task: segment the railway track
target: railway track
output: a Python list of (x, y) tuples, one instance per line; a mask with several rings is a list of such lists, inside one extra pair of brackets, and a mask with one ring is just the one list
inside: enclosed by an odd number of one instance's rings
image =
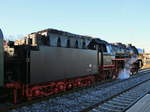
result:
[[(138, 73), (139, 75), (132, 76), (131, 78), (124, 80), (107, 81), (109, 82), (104, 84), (98, 85), (92, 85), (91, 87), (75, 91), (67, 92), (66, 94), (62, 94), (56, 95), (52, 97), (49, 97), (36, 100), (30, 102), (26, 102), (21, 104), (15, 105), (10, 105), (3, 108), (0, 112), (4, 111), (19, 112), (21, 111), (26, 112), (33, 110), (36, 112), (36, 110), (40, 109), (44, 111), (42, 112), (58, 112), (60, 111), (65, 112), (69, 112), (76, 111), (74, 112), (83, 111), (93, 111), (93, 107), (97, 107), (95, 105), (99, 103), (99, 101), (103, 102), (107, 100), (105, 99), (109, 99), (113, 97), (114, 95), (119, 94), (124, 90), (125, 92), (126, 88), (121, 86), (122, 90), (117, 91), (119, 92), (114, 92), (110, 93), (111, 90), (117, 88), (119, 88), (118, 84), (120, 83), (120, 84), (124, 82), (124, 84), (123, 85), (128, 83), (128, 80), (133, 82), (133, 86), (132, 87), (128, 87), (127, 89), (131, 88), (136, 85), (150, 79), (150, 75), (148, 75), (148, 77), (144, 79), (143, 79), (139, 77), (146, 77), (146, 74), (150, 72), (150, 70), (148, 69), (146, 70), (142, 70)], [(141, 79), (141, 82), (137, 81), (140, 79)], [(134, 84), (135, 81), (138, 84)], [(101, 97), (104, 95), (105, 95), (105, 97)], [(115, 86), (116, 84), (116, 88)], [(138, 77), (138, 80), (137, 79)], [(43, 108), (45, 109), (42, 109)]]
[(124, 112), (137, 102), (137, 101), (147, 94), (150, 90), (150, 80), (147, 80), (135, 86), (120, 93), (110, 98), (91, 106), (86, 109), (82, 110), (82, 112)]

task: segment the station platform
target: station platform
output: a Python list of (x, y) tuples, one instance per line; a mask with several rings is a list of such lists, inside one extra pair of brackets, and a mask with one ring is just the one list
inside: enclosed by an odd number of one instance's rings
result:
[(125, 112), (150, 112), (150, 94), (145, 95), (143, 98), (142, 98), (130, 108)]

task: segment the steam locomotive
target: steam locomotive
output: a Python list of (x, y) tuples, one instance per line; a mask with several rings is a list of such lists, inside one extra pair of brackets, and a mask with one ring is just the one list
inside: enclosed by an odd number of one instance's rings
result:
[(16, 103), (21, 99), (31, 100), (38, 97), (48, 96), (64, 91), (74, 88), (87, 86), (97, 81), (100, 81), (108, 79), (115, 79), (118, 77), (118, 73), (123, 69), (126, 62), (132, 57), (138, 56), (138, 51), (134, 46), (130, 45), (127, 46), (121, 43), (113, 44), (107, 42), (98, 38), (93, 38), (89, 36), (78, 35), (67, 32), (61, 31), (54, 29), (48, 29), (32, 33), (28, 35), (22, 39), (14, 41), (7, 42), (3, 40), (3, 36), (0, 30), (0, 93), (1, 99), (13, 99), (13, 102)]

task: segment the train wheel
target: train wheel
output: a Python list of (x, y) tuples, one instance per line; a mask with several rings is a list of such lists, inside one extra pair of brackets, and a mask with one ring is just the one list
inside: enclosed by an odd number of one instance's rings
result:
[(73, 87), (73, 83), (70, 82), (66, 84), (66, 89), (72, 89)]
[(58, 82), (56, 85), (57, 90), (58, 88), (58, 92), (65, 91), (66, 87), (65, 83), (63, 82)]
[(81, 87), (82, 83), (81, 85), (81, 79), (79, 78), (80, 79), (76, 79), (74, 85), (74, 87)]
[(92, 81), (90, 80), (89, 81), (88, 79), (87, 84), (89, 87), (92, 83)]

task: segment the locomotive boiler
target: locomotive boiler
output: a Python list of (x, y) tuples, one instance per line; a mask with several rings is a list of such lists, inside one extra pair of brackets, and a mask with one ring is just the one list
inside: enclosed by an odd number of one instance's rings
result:
[[(4, 90), (9, 91), (7, 96), (11, 96), (13, 98), (13, 102), (17, 103), (18, 99), (26, 99), (31, 100), (31, 99), (43, 96), (47, 96), (55, 94), (59, 92), (78, 87), (82, 87), (87, 86), (97, 81), (109, 79), (116, 79), (120, 70), (123, 69), (125, 63), (130, 57), (131, 53), (126, 51), (133, 51), (132, 53), (137, 55), (133, 50), (126, 47), (121, 47), (117, 45), (113, 45), (105, 41), (98, 38), (93, 38), (89, 36), (78, 35), (66, 32), (53, 29), (48, 29), (32, 33), (28, 35), (22, 39), (11, 42), (6, 42), (3, 50), (3, 44), (2, 33), (0, 36), (0, 46), (0, 64), (3, 66), (0, 66), (0, 76), (1, 80), (0, 81), (1, 91)], [(118, 57), (118, 55), (121, 51), (121, 57)]]

